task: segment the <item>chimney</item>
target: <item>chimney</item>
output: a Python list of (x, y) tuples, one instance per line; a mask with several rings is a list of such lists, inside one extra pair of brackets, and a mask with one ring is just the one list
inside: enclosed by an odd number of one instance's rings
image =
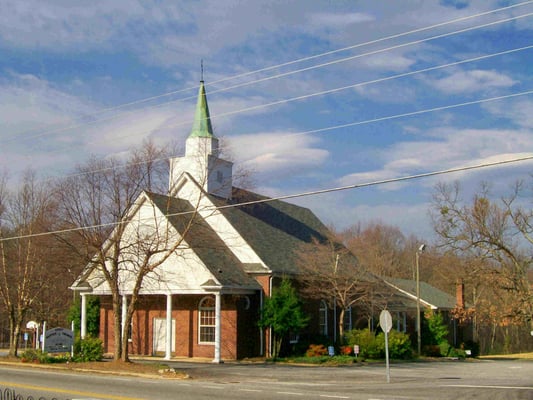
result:
[(456, 284), (456, 307), (460, 309), (464, 309), (465, 307), (464, 292), (464, 283), (462, 278), (458, 278)]

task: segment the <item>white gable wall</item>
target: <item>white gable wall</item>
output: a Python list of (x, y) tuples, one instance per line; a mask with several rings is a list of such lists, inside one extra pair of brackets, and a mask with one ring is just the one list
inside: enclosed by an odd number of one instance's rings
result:
[[(144, 194), (139, 197), (140, 204), (126, 228), (121, 245), (122, 251), (122, 259), (120, 265), (120, 290), (124, 295), (132, 292), (138, 274), (139, 262), (144, 261), (146, 248), (164, 250), (182, 240), (178, 248), (159, 266), (145, 276), (142, 285), (141, 294), (156, 293), (177, 293), (204, 292), (200, 285), (210, 279), (216, 281), (216, 279), (174, 228), (168, 224), (167, 218), (149, 200)], [(92, 288), (94, 294), (111, 294), (110, 288), (100, 269), (95, 269), (87, 279)], [(164, 251), (152, 256), (149, 261), (153, 265), (168, 253)], [(107, 268), (111, 268), (110, 263)]]

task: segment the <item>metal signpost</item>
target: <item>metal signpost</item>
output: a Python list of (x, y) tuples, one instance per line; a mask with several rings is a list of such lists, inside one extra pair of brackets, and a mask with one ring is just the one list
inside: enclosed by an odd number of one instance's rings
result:
[(386, 367), (387, 383), (390, 383), (390, 368), (389, 359), (388, 338), (388, 334), (392, 327), (392, 316), (388, 310), (383, 310), (380, 314), (380, 325), (385, 335), (385, 347), (386, 363)]

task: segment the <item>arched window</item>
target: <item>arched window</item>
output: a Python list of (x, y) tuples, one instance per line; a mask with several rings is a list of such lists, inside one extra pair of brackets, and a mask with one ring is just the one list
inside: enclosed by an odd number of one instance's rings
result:
[(200, 344), (213, 344), (215, 341), (215, 325), (216, 321), (215, 314), (215, 299), (212, 297), (205, 297), (199, 302), (198, 321), (198, 336)]
[(327, 303), (323, 300), (321, 300), (319, 310), (319, 330), (320, 334), (327, 336), (328, 334), (328, 310)]

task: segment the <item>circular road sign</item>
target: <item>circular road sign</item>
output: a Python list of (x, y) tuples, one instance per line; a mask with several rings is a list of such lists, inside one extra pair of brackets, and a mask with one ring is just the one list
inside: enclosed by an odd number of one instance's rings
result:
[(387, 333), (391, 330), (392, 326), (392, 317), (389, 311), (387, 310), (383, 310), (382, 312), (381, 310), (379, 321), (380, 319), (380, 325), (383, 331)]

